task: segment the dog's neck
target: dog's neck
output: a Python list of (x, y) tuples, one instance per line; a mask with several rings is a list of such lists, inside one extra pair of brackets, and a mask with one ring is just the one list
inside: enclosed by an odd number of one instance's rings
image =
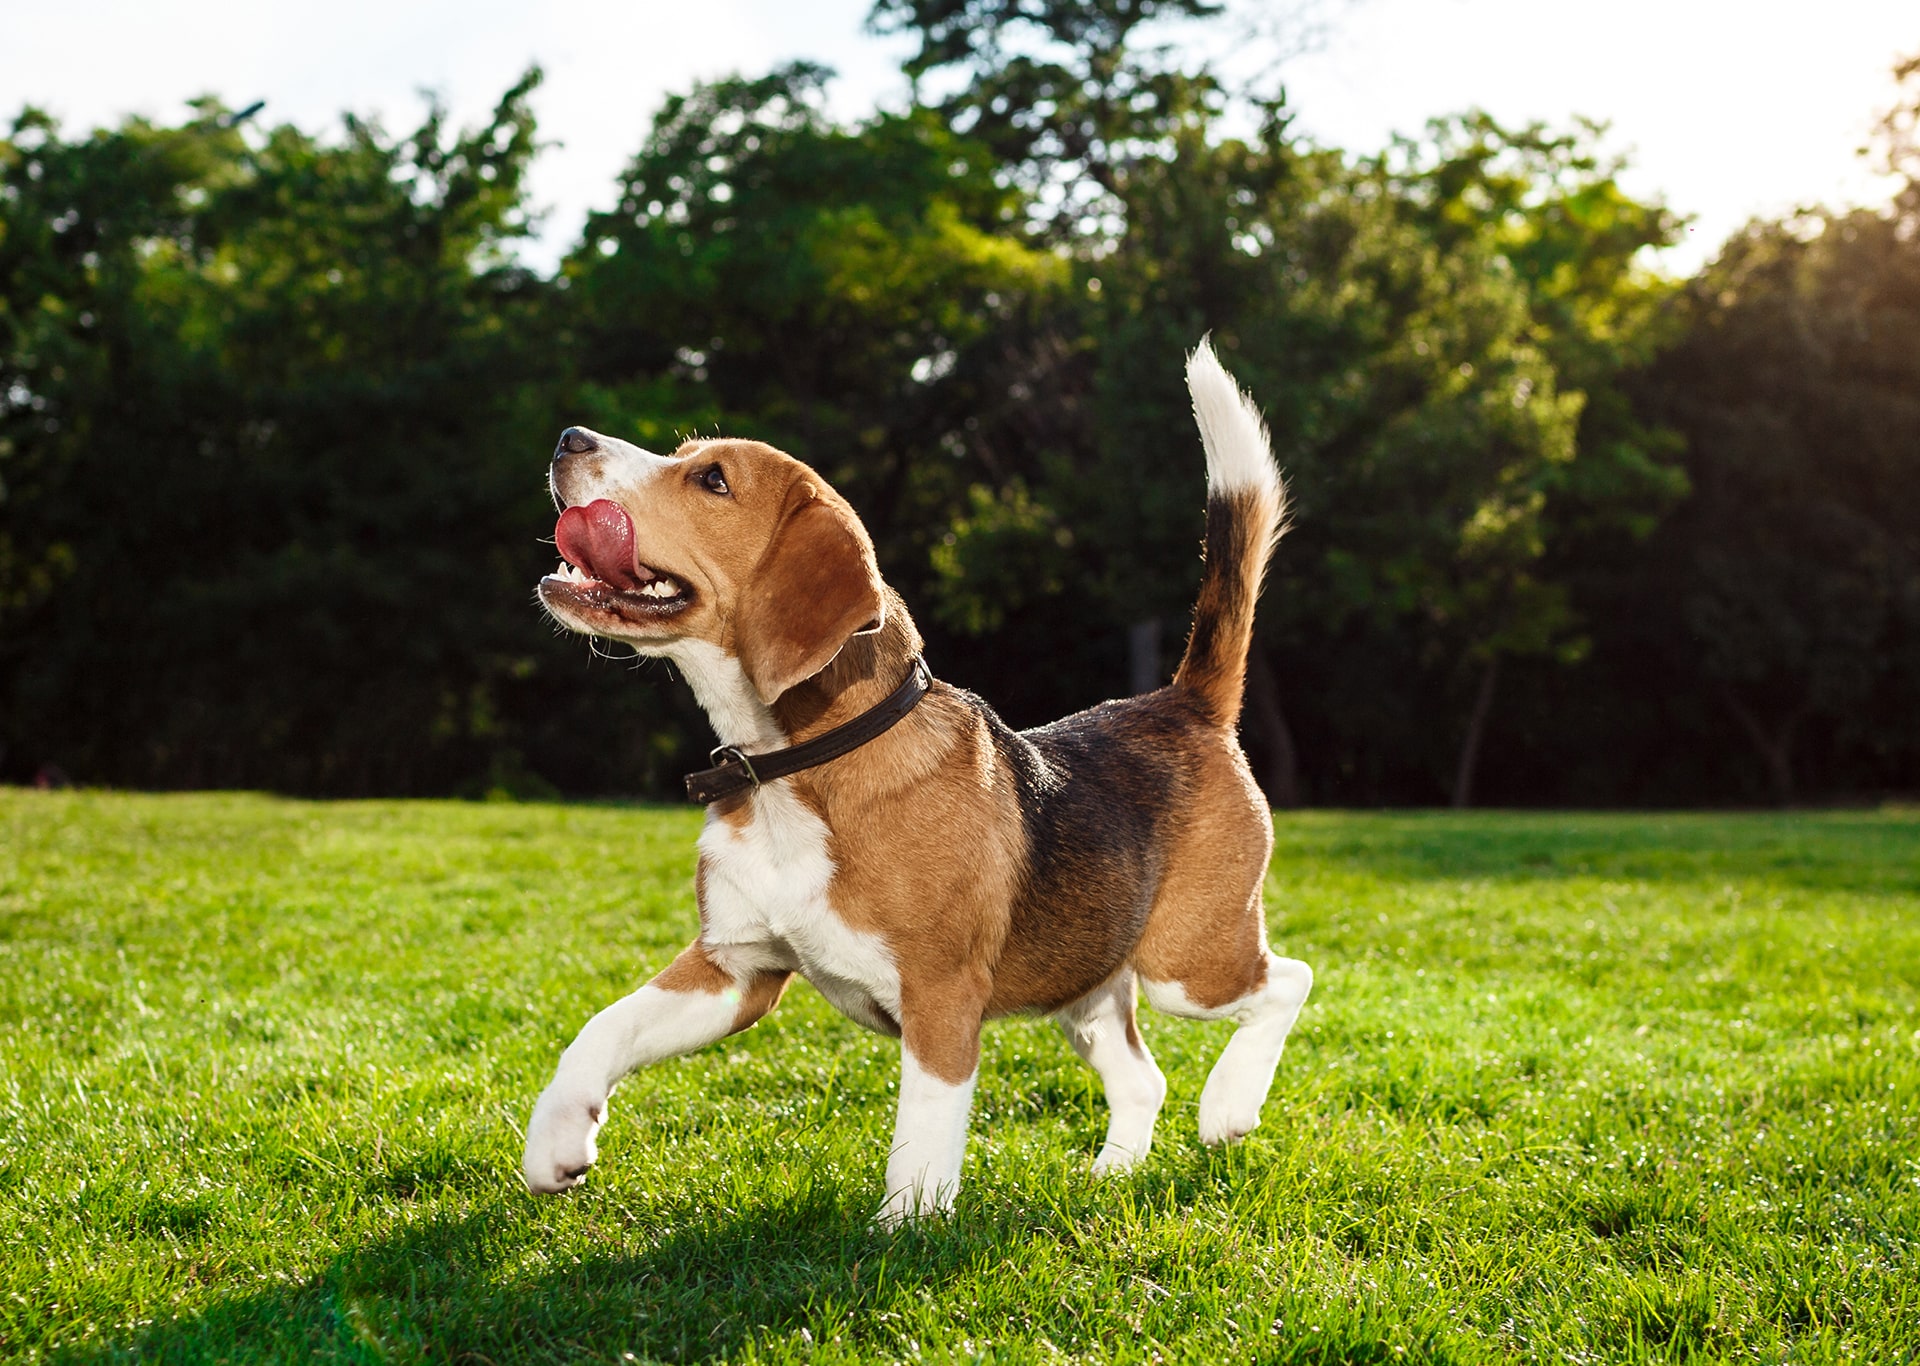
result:
[(923, 642), (904, 605), (888, 588), (885, 624), (877, 632), (853, 637), (823, 671), (788, 690), (770, 707), (759, 698), (738, 659), (704, 640), (677, 641), (667, 653), (687, 680), (721, 744), (735, 746), (748, 753), (762, 753), (799, 744), (848, 721), (881, 702), (901, 684)]
[(884, 590), (886, 602), (883, 626), (877, 631), (853, 637), (821, 672), (788, 690), (772, 705), (772, 716), (792, 744), (801, 743), (849, 721), (882, 702), (899, 687), (912, 668), (911, 659), (924, 645), (907, 609), (890, 588)]
[(770, 708), (758, 696), (737, 657), (706, 641), (687, 640), (676, 642), (666, 654), (680, 670), (705, 713), (720, 743), (752, 753), (784, 748), (790, 740)]

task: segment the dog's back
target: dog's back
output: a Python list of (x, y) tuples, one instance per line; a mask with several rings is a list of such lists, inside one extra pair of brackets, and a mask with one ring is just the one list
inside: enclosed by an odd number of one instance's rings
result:
[(1208, 487), (1204, 574), (1188, 644), (1172, 685), (1142, 696), (1106, 703), (1027, 732), (1011, 733), (980, 703), (1017, 796), (1026, 847), (1025, 864), (995, 982), (992, 1010), (1060, 1010), (1129, 965), (1137, 967), (1158, 1002), (1187, 1002), (1205, 1011), (1226, 1010), (1261, 987), (1267, 975), (1258, 888), (1272, 847), (1268, 810), (1235, 739), (1257, 595), (1284, 520), (1284, 493), (1259, 415), (1204, 343), (1189, 363), (1189, 383), (1207, 457)]

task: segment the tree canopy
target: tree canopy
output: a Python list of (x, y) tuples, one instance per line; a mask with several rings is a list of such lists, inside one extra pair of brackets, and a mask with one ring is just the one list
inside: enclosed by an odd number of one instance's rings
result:
[(71, 135), (29, 108), (0, 143), (0, 775), (162, 786), (246, 785), (309, 793), (663, 793), (709, 742), (685, 690), (550, 632), (529, 593), (552, 557), (543, 470), (555, 431), (578, 421), (660, 450), (697, 431), (759, 436), (814, 464), (851, 498), (928, 633), (935, 669), (1031, 724), (1169, 674), (1197, 582), (1203, 471), (1181, 381), (1182, 356), (1206, 332), (1265, 410), (1293, 493), (1293, 522), (1261, 609), (1245, 727), (1258, 769), (1278, 802), (1715, 802), (1911, 790), (1920, 771), (1920, 506), (1919, 64), (1903, 65), (1877, 152), (1907, 187), (1891, 207), (1753, 224), (1693, 281), (1669, 280), (1647, 264), (1683, 227), (1668, 209), (1625, 192), (1599, 125), (1512, 128), (1470, 111), (1360, 157), (1300, 137), (1284, 99), (1235, 90), (1149, 39), (1159, 20), (1210, 21), (1212, 0), (878, 0), (871, 23), (911, 38), (916, 104), (847, 123), (826, 113), (826, 71), (805, 63), (701, 84), (674, 97), (556, 272), (522, 266), (537, 71), (513, 86), (481, 127), (454, 130), (436, 106), (404, 135), (352, 116), (330, 133), (261, 124), (205, 99), (175, 128), (142, 121)]

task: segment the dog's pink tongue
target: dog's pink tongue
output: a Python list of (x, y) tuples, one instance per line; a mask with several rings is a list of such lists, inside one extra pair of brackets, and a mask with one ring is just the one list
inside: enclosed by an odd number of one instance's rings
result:
[(637, 572), (635, 532), (627, 512), (616, 503), (605, 499), (563, 510), (556, 527), (556, 545), (563, 558), (592, 577), (620, 589), (635, 589), (643, 581)]

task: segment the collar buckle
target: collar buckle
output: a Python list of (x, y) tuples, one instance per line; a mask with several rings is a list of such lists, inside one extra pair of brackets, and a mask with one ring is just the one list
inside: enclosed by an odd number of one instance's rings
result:
[(737, 763), (745, 772), (754, 790), (761, 788), (761, 780), (754, 768), (748, 755), (737, 746), (729, 745), (722, 745), (711, 750), (709, 755), (711, 766), (718, 767), (728, 763)]

